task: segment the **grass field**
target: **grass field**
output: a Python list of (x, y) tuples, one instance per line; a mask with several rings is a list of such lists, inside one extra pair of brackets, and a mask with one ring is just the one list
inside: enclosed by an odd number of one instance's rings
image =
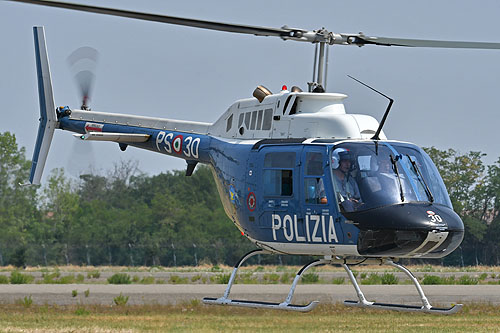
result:
[[(0, 284), (132, 284), (227, 284), (233, 267), (200, 265), (195, 267), (139, 267), (73, 266), (29, 267), (21, 270), (11, 266), (0, 267)], [(468, 285), (483, 284), (500, 285), (500, 267), (475, 266), (467, 267), (448, 267), (425, 265), (408, 266), (422, 284)], [(235, 281), (236, 284), (291, 284), (300, 266), (245, 266), (240, 269)], [(375, 265), (356, 266), (353, 273), (361, 284), (412, 284), (411, 280), (402, 272), (392, 267)], [(302, 276), (301, 283), (306, 284), (350, 284), (343, 268), (335, 266), (314, 267)]]
[(62, 307), (52, 306), (0, 305), (0, 332), (123, 332), (154, 331), (191, 332), (195, 331), (208, 332), (232, 331), (243, 332), (294, 332), (298, 331), (341, 332), (355, 331), (372, 332), (385, 332), (389, 331), (408, 332), (500, 332), (500, 307), (485, 305), (468, 305), (457, 315), (445, 316), (416, 313), (390, 312), (345, 307), (341, 305), (321, 305), (310, 313), (294, 313), (278, 311), (223, 307), (202, 305), (198, 301), (188, 304), (173, 306), (150, 305), (146, 306), (80, 306)]

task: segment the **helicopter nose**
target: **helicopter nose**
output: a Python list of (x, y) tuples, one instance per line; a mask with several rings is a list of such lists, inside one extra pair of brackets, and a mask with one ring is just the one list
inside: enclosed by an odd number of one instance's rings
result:
[(366, 256), (414, 257), (423, 258), (441, 258), (455, 250), (461, 243), (464, 233), (464, 225), (460, 218), (452, 209), (440, 205), (413, 203), (405, 203), (372, 209), (367, 211), (347, 213), (343, 214), (356, 225), (360, 230), (357, 247), (359, 254)]

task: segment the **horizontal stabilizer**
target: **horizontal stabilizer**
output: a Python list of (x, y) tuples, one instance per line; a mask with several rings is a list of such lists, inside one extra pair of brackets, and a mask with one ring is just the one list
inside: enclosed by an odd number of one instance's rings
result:
[(39, 185), (54, 132), (58, 125), (53, 95), (50, 71), (45, 39), (44, 27), (33, 27), (35, 51), (37, 74), (40, 111), (40, 119), (37, 137), (33, 156), (29, 183)]
[(75, 137), (85, 141), (89, 140), (94, 141), (103, 141), (120, 142), (124, 142), (128, 143), (133, 142), (146, 142), (151, 136), (147, 134), (121, 133), (112, 133), (94, 132), (90, 132), (85, 134), (74, 134)]

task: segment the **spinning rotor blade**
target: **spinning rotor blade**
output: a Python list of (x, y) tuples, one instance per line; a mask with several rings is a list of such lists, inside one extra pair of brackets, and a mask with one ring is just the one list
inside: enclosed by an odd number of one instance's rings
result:
[(101, 7), (71, 3), (54, 1), (34, 0), (10, 0), (10, 1), (27, 3), (31, 4), (48, 6), (95, 13), (124, 17), (143, 20), (194, 27), (199, 28), (222, 31), (237, 33), (250, 34), (261, 36), (267, 36), (288, 37), (293, 35), (294, 31), (301, 32), (303, 31), (298, 29), (278, 28), (271, 28), (246, 25), (232, 24), (217, 22), (161, 15), (145, 13), (123, 10)]
[(95, 74), (94, 73), (96, 68), (98, 57), (98, 51), (95, 49), (87, 46), (79, 48), (67, 57), (68, 64), (73, 73), (80, 92), (82, 103), (81, 110), (88, 110), (88, 101), (90, 100), (91, 92), (95, 78)]
[(315, 43), (326, 43), (332, 45), (353, 45), (360, 46), (369, 45), (418, 47), (449, 48), (494, 49), (500, 49), (500, 43), (446, 41), (411, 39), (390, 38), (384, 37), (366, 36), (362, 34), (342, 34), (330, 32), (324, 29), (312, 31), (284, 26), (281, 28), (274, 28), (217, 22), (138, 12), (109, 8), (71, 3), (48, 0), (7, 0), (10, 1), (19, 2), (96, 13), (130, 18), (200, 28), (221, 31), (236, 33), (249, 34), (260, 36), (270, 36), (279, 37), (285, 40), (291, 40)]
[(372, 45), (391, 46), (416, 47), (443, 48), (460, 48), (483, 49), (500, 49), (500, 43), (478, 42), (448, 41), (431, 40), (411, 39), (392, 38), (382, 37), (369, 37), (361, 34), (357, 35), (351, 35), (341, 34), (347, 37), (348, 44), (356, 45), (360, 46), (372, 44)]

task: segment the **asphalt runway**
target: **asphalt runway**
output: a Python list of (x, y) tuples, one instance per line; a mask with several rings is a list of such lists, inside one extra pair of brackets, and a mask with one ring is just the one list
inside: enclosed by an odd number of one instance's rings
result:
[[(68, 284), (61, 285), (53, 284), (26, 284), (22, 285), (0, 285), (0, 304), (11, 304), (22, 301), (25, 296), (31, 296), (34, 304), (62, 305), (81, 304), (92, 304), (113, 305), (113, 298), (122, 293), (129, 298), (128, 304), (143, 305), (188, 303), (194, 300), (200, 300), (204, 297), (221, 297), (225, 289), (225, 285), (218, 285), (188, 284), (183, 285), (161, 284), (144, 285)], [(422, 287), (432, 305), (437, 306), (446, 306), (459, 303), (465, 304), (482, 303), (500, 305), (500, 285), (428, 285)], [(314, 285), (298, 285), (293, 299), (293, 303), (301, 304), (315, 300), (328, 304), (357, 299), (354, 288), (350, 285), (312, 284)], [(361, 287), (368, 300), (386, 303), (400, 303), (416, 305), (421, 304), (417, 291), (413, 285), (362, 285)], [(263, 285), (251, 284), (247, 285), (237, 284), (232, 287), (230, 298), (235, 299), (281, 302), (285, 299), (289, 291), (289, 285)], [(77, 291), (77, 297), (72, 296), (73, 289)], [(84, 295), (88, 289), (88, 298)]]

